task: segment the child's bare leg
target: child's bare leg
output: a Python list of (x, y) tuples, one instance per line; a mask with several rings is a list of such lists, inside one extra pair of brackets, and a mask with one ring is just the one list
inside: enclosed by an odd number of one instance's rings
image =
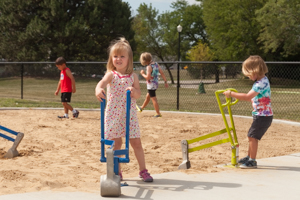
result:
[(145, 161), (144, 152), (140, 138), (132, 138), (131, 140), (130, 138), (130, 143), (133, 149), (137, 160), (139, 165), (139, 170), (141, 171), (145, 169), (146, 169)]
[(256, 159), (257, 152), (258, 148), (258, 140), (254, 138), (250, 137), (248, 137), (249, 141), (249, 150), (248, 154), (251, 159)]
[[(116, 139), (112, 139), (115, 141), (114, 150), (118, 150), (121, 149), (122, 143), (122, 138), (114, 138)], [(121, 171), (121, 167), (119, 163), (119, 173)]]
[(150, 96), (148, 92), (145, 99), (146, 100), (142, 103), (144, 104), (140, 107), (143, 109), (147, 106), (150, 101)]
[(151, 99), (154, 107), (156, 111), (157, 114), (160, 115), (159, 106), (157, 100), (157, 98), (156, 97), (152, 97)]
[(64, 110), (65, 114), (68, 114), (69, 109), (71, 111), (73, 111), (73, 107), (66, 102), (62, 102), (63, 106), (64, 106)]
[(112, 139), (115, 141), (114, 150), (118, 150), (121, 149), (122, 143), (122, 138), (114, 138), (116, 139)]

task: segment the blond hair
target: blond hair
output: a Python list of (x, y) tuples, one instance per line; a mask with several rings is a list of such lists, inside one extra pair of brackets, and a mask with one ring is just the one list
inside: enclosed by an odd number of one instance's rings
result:
[(126, 70), (126, 74), (130, 74), (133, 73), (133, 53), (130, 45), (128, 41), (123, 37), (120, 38), (111, 42), (111, 44), (108, 49), (109, 59), (108, 57), (107, 68), (107, 72), (109, 72), (117, 69), (115, 67), (113, 64), (113, 60), (112, 56), (115, 54), (119, 54), (125, 52), (125, 50), (128, 54), (128, 64)]
[(152, 59), (152, 55), (150, 53), (146, 52), (145, 52), (141, 54), (140, 57), (140, 63), (144, 66), (149, 65), (151, 63)]
[(254, 56), (251, 56), (244, 61), (242, 67), (242, 71), (245, 76), (251, 76), (255, 75), (260, 76), (264, 76), (268, 71), (267, 65), (266, 65), (264, 61), (261, 57), (257, 55), (252, 55)]

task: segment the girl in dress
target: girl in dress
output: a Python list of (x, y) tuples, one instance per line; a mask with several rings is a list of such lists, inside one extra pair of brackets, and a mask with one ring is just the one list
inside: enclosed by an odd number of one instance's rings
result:
[[(109, 57), (107, 65), (107, 71), (104, 77), (97, 85), (95, 90), (95, 94), (98, 100), (107, 99), (107, 103), (105, 111), (105, 135), (106, 139), (114, 140), (115, 142), (114, 150), (120, 149), (122, 145), (122, 137), (125, 137), (126, 127), (126, 91), (130, 89), (131, 93), (130, 126), (130, 144), (132, 147), (139, 165), (139, 176), (146, 182), (152, 182), (153, 180), (146, 168), (144, 153), (140, 137), (140, 130), (137, 115), (137, 110), (135, 109), (136, 101), (141, 95), (138, 76), (133, 71), (133, 54), (129, 42), (124, 38), (120, 38), (119, 40), (113, 41), (108, 50), (109, 52)], [(119, 174), (122, 181), (122, 174), (120, 169)], [(107, 88), (107, 95), (105, 92), (105, 88)]]

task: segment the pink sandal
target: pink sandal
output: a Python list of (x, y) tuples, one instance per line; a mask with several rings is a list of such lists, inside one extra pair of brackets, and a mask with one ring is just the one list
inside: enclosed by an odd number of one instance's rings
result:
[(147, 169), (143, 169), (145, 170), (140, 171), (139, 176), (140, 174), (140, 178), (142, 178), (144, 182), (153, 182), (153, 178), (150, 176), (150, 172), (149, 174)]
[(120, 181), (123, 181), (122, 171), (119, 171)]

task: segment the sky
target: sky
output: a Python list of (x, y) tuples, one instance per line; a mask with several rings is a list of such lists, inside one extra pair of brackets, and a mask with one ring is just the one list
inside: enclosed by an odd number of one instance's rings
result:
[[(132, 11), (133, 10), (135, 11), (131, 14), (135, 15), (137, 13), (137, 9), (141, 3), (144, 3), (148, 5), (152, 4), (152, 8), (153, 7), (159, 10), (159, 14), (161, 14), (166, 11), (171, 11), (172, 9), (170, 7), (172, 2), (174, 2), (177, 0), (140, 0), (142, 1), (136, 0), (123, 0), (123, 2), (128, 2), (131, 7)], [(190, 5), (194, 4), (198, 4), (200, 3), (195, 0), (186, 0)]]

